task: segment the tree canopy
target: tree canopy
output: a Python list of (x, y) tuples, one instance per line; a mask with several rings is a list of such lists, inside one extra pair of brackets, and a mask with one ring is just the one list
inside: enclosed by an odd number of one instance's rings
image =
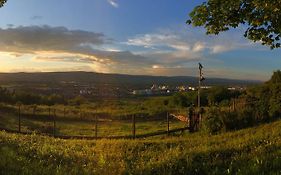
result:
[(2, 7), (7, 1), (8, 0), (0, 0), (0, 7)]
[(278, 84), (276, 83), (281, 83), (281, 70), (278, 70), (274, 72), (271, 78), (268, 82), (271, 83)]
[(214, 0), (209, 0), (194, 8), (190, 14), (190, 18), (187, 22), (187, 24), (191, 24), (194, 26), (203, 26), (207, 30), (206, 34), (218, 34), (221, 32), (229, 30), (231, 28), (235, 28), (244, 23), (247, 28), (244, 35), (247, 38), (255, 42), (260, 42), (264, 45), (271, 47), (271, 49), (278, 48), (281, 46), (280, 40), (281, 34), (281, 0)]

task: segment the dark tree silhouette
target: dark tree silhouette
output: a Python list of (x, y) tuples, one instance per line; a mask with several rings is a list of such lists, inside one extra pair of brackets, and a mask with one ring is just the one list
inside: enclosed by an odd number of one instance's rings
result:
[(231, 28), (237, 28), (240, 24), (244, 24), (247, 28), (245, 32), (244, 36), (251, 40), (255, 42), (259, 41), (264, 45), (270, 46), (272, 49), (280, 47), (281, 27), (281, 0), (215, 0), (208, 0), (197, 7), (196, 6), (190, 14), (190, 18), (187, 22), (187, 24), (191, 24), (194, 26), (203, 26), (207, 30), (206, 34), (219, 34), (220, 32), (229, 30)]
[(8, 0), (0, 0), (0, 7), (2, 7), (7, 1)]

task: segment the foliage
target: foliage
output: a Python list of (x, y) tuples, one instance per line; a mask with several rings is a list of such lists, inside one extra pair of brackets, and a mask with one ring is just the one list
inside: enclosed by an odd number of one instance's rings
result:
[(211, 108), (206, 114), (204, 118), (204, 126), (208, 133), (213, 134), (215, 134), (219, 132), (224, 128), (224, 124), (222, 118), (222, 114), (218, 109), (214, 108)]
[(28, 105), (35, 104), (39, 105), (42, 104), (46, 105), (63, 104), (65, 103), (65, 99), (60, 95), (56, 94), (46, 95), (40, 95), (30, 92), (24, 92), (20, 91), (16, 92), (14, 91), (12, 92), (5, 88), (1, 87), (0, 88), (0, 102), (8, 103), (11, 104), (20, 103)]
[(226, 88), (226, 87), (216, 86), (218, 87), (214, 87), (209, 90), (208, 91), (208, 102), (210, 106), (217, 105), (222, 102), (227, 103), (227, 101), (229, 101), (233, 98), (237, 98), (241, 93), (238, 91), (231, 91)]
[(76, 96), (76, 97), (70, 100), (69, 99), (69, 104), (79, 106), (83, 104), (87, 103), (87, 99), (82, 96)]
[(2, 7), (7, 1), (8, 0), (0, 0), (0, 7)]
[[(190, 91), (188, 92), (179, 92), (174, 94), (171, 98), (172, 98), (171, 100), (175, 106), (184, 107), (190, 107), (192, 105), (197, 105), (198, 96), (197, 91)], [(207, 96), (208, 92), (205, 90), (201, 90), (201, 102), (201, 106), (206, 106), (208, 102), (207, 100)]]
[(175, 105), (182, 107), (187, 107), (191, 105), (194, 99), (188, 99), (188, 94), (186, 93), (178, 92), (180, 93), (175, 93), (172, 98), (173, 101)]
[(257, 119), (267, 120), (279, 118), (281, 117), (281, 74), (280, 70), (275, 72), (274, 73), (272, 77), (268, 82), (261, 86), (258, 86), (248, 90), (246, 98), (249, 100), (247, 101), (251, 101), (253, 102), (249, 104), (254, 108), (255, 108), (257, 116), (259, 116), (259, 118)]
[(195, 26), (203, 26), (207, 29), (207, 34), (218, 34), (221, 32), (229, 30), (231, 28), (235, 28), (239, 26), (239, 24), (244, 24), (248, 27), (246, 31), (244, 36), (251, 40), (255, 41), (261, 41), (262, 44), (270, 46), (272, 48), (280, 48), (281, 20), (280, 16), (281, 10), (281, 0), (230, 0), (226, 1), (222, 0), (207, 0), (207, 1), (196, 7), (194, 9), (190, 14), (191, 19), (186, 22)]
[(276, 70), (278, 71), (273, 72), (273, 74), (271, 78), (267, 83), (270, 84), (276, 84), (281, 83), (281, 71), (280, 70)]

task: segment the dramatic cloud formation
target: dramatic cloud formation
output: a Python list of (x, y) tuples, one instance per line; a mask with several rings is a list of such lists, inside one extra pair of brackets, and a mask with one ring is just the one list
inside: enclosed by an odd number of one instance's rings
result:
[(117, 0), (107, 0), (109, 4), (116, 8), (120, 7), (119, 6), (119, 4), (115, 1)]
[[(99, 33), (80, 30), (73, 30), (63, 27), (37, 26), (26, 26), (14, 27), (12, 26), (5, 29), (0, 29), (0, 49), (1, 55), (9, 55), (10, 59), (19, 59), (29, 57), (30, 63), (40, 63), (41, 68), (33, 67), (21, 67), (12, 69), (11, 71), (19, 70), (34, 71), (38, 70), (43, 71), (55, 71), (78, 70), (93, 71), (111, 73), (158, 75), (165, 75), (169, 76), (176, 75), (196, 75), (197, 71), (195, 67), (199, 61), (209, 62), (217, 60), (212, 60), (211, 56), (232, 50), (252, 47), (252, 45), (236, 37), (227, 35), (217, 38), (206, 36), (200, 33), (178, 32), (171, 32), (177, 30), (163, 30), (158, 32), (146, 34), (140, 34), (130, 38), (124, 42), (118, 42), (108, 38), (103, 33)], [(235, 77), (235, 73), (231, 72), (225, 73), (230, 70), (212, 69), (206, 71), (209, 76), (215, 76), (231, 74)], [(50, 67), (41, 66), (49, 63), (54, 66)], [(132, 52), (125, 50), (130, 50), (130, 47), (134, 47)]]
[(203, 31), (199, 30), (196, 32), (190, 32), (190, 29), (186, 27), (180, 27), (176, 30), (167, 30), (159, 31), (156, 33), (152, 33), (140, 35), (130, 38), (128, 40), (125, 44), (133, 46), (137, 46), (142, 47), (148, 49), (153, 49), (154, 53), (157, 49), (158, 52), (164, 52), (170, 51), (168, 52), (178, 53), (174, 55), (182, 56), (182, 54), (178, 54), (184, 52), (184, 55), (190, 58), (194, 58), (191, 56), (197, 53), (207, 52), (209, 54), (214, 54), (221, 53), (233, 50), (248, 48), (251, 46), (251, 43), (247, 41), (241, 36), (235, 33), (231, 35), (227, 34), (223, 34), (219, 36), (207, 36)]
[(0, 47), (1, 51), (13, 52), (22, 53), (32, 53), (35, 51), (47, 50), (54, 51), (68, 51), (77, 50), (80, 48), (84, 48), (83, 44), (84, 45), (90, 44), (91, 45), (99, 45), (103, 44), (107, 41), (103, 34), (78, 30), (70, 30), (64, 27), (37, 26), (31, 26), (25, 27), (21, 26), (16, 28), (0, 29), (0, 36), (1, 34), (0, 43)]
[(92, 66), (95, 71), (128, 73), (133, 72), (137, 73), (143, 67), (151, 67), (151, 65), (156, 63), (152, 60), (140, 55), (134, 54), (128, 51), (122, 51), (114, 49), (104, 49), (103, 46), (107, 44), (111, 44), (112, 40), (105, 37), (104, 34), (84, 31), (80, 30), (70, 30), (64, 27), (36, 26), (21, 27), (23, 26), (14, 28), (0, 29), (0, 35), (4, 37), (0, 37), (0, 52), (8, 53), (12, 56), (16, 57), (20, 57), (25, 55), (29, 55), (33, 57), (33, 61), (50, 62), (84, 63)]
[[(216, 60), (217, 56), (226, 52), (237, 50), (256, 49), (261, 49), (252, 43), (244, 39), (239, 31), (228, 33), (227, 32), (219, 36), (208, 36), (200, 29), (196, 31), (192, 30), (188, 27), (184, 27), (178, 26), (178, 29), (163, 29), (153, 33), (139, 34), (128, 39), (124, 44), (137, 50), (133, 53), (138, 53), (145, 57), (153, 59), (155, 63), (152, 67), (154, 73), (159, 72), (156, 74), (167, 75), (195, 75), (197, 71), (194, 71), (194, 66), (196, 66), (198, 62), (207, 62), (213, 64), (220, 61)], [(217, 71), (208, 71), (209, 76), (218, 76), (221, 72), (225, 73), (221, 75), (234, 75), (233, 71), (226, 74), (227, 70), (221, 70), (217, 69)]]

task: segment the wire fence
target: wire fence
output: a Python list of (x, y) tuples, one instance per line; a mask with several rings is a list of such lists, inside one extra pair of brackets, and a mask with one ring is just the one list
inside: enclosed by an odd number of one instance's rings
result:
[[(35, 105), (2, 105), (0, 107), (0, 130), (5, 130), (9, 132), (14, 132), (28, 134), (35, 133), (66, 139), (74, 138), (85, 139), (95, 139), (108, 138), (112, 139), (127, 138), (141, 138), (162, 135), (169, 135), (176, 132), (182, 132), (188, 129), (188, 123), (179, 120), (171, 115), (171, 111), (167, 111), (155, 116), (149, 116), (145, 113), (139, 113), (124, 115), (123, 117), (115, 118), (105, 114), (106, 113), (100, 113), (79, 109), (74, 110), (63, 107), (51, 106), (39, 107)], [(184, 112), (174, 110), (173, 113), (182, 113)]]

